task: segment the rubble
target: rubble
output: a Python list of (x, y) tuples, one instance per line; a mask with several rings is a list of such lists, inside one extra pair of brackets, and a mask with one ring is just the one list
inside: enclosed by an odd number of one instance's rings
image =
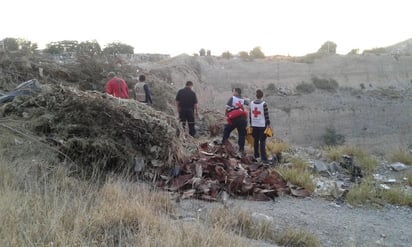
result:
[(274, 200), (276, 196), (283, 194), (291, 194), (300, 197), (305, 197), (311, 194), (309, 191), (303, 188), (298, 188), (288, 183), (277, 170), (266, 164), (252, 161), (251, 157), (236, 158), (236, 154), (230, 140), (224, 145), (220, 145), (213, 143), (204, 143), (200, 144), (200, 152), (196, 155), (192, 156), (190, 160), (185, 161), (177, 174), (174, 169), (170, 170), (165, 170), (161, 176), (162, 180), (158, 181), (157, 186), (167, 190), (177, 192), (182, 199), (191, 197), (211, 201), (217, 201), (221, 199), (220, 193), (227, 193), (232, 196), (242, 197), (254, 200), (263, 201)]

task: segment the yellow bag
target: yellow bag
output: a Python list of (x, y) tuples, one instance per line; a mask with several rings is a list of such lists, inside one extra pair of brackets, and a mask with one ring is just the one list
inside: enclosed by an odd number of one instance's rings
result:
[(245, 139), (247, 143), (250, 147), (251, 148), (253, 149), (254, 145), (254, 140), (253, 135), (249, 134), (247, 135), (246, 135)]
[(268, 128), (267, 126), (264, 132), (265, 135), (266, 133), (266, 136), (271, 137), (273, 136), (273, 132), (271, 128), (271, 127), (268, 126)]
[(249, 125), (246, 129), (247, 136), (248, 135), (252, 135), (253, 131), (252, 127), (250, 126)]

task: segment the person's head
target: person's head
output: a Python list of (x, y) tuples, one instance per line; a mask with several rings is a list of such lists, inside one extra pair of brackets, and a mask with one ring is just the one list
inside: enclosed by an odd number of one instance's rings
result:
[(186, 83), (186, 87), (192, 87), (193, 86), (193, 82), (191, 81), (187, 81)]
[(263, 95), (263, 91), (261, 89), (257, 89), (256, 92), (256, 98), (258, 99), (262, 99), (264, 94)]
[(239, 88), (234, 88), (233, 91), (233, 95), (237, 96), (241, 96), (241, 89)]
[(115, 72), (110, 72), (107, 74), (107, 78), (110, 79), (115, 77), (116, 76)]
[(146, 79), (145, 75), (140, 75), (139, 77), (139, 81), (142, 82), (144, 82)]

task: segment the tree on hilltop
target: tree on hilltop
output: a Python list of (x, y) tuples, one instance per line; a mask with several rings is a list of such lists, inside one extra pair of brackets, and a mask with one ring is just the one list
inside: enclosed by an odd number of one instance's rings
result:
[(249, 56), (252, 58), (265, 58), (265, 56), (260, 47), (255, 47), (254, 49), (249, 52)]

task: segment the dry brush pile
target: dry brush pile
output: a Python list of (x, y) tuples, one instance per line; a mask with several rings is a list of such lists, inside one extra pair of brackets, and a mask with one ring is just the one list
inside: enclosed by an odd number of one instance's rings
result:
[(46, 92), (33, 97), (29, 96), (17, 97), (13, 102), (6, 104), (2, 107), (2, 124), (8, 124), (12, 129), (21, 130), (25, 133), (31, 133), (59, 150), (62, 158), (70, 160), (87, 170), (91, 171), (96, 168), (100, 170), (117, 170), (132, 169), (137, 159), (144, 158), (146, 165), (155, 167), (171, 165), (182, 160), (183, 149), (177, 120), (171, 116), (155, 110), (148, 106), (133, 100), (119, 100), (98, 92), (87, 92), (68, 87), (58, 86), (51, 86)]

